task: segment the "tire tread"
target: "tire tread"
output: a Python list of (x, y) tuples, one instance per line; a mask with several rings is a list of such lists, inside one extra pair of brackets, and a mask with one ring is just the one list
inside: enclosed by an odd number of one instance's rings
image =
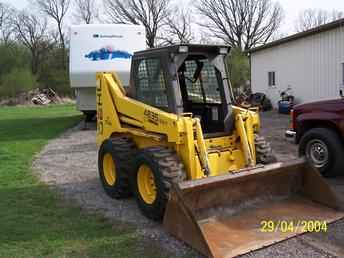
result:
[[(120, 199), (129, 197), (131, 194), (131, 190), (129, 180), (129, 176), (133, 168), (133, 158), (136, 152), (136, 147), (134, 143), (130, 138), (121, 136), (119, 137), (114, 137), (107, 140), (111, 143), (112, 149), (112, 155), (116, 163), (117, 183), (112, 187), (106, 186), (106, 182), (102, 182), (106, 192), (111, 198)], [(100, 156), (98, 163), (102, 162)], [(99, 166), (99, 172), (101, 172), (101, 166)]]
[[(155, 147), (150, 147), (140, 150), (141, 154), (137, 156), (139, 161), (142, 156), (149, 158), (157, 167), (159, 179), (162, 187), (160, 196), (159, 193), (155, 202), (154, 201), (154, 206), (149, 207), (139, 198), (139, 194), (137, 188), (135, 192), (136, 192), (138, 204), (141, 210), (145, 216), (151, 219), (156, 220), (161, 220), (163, 217), (168, 199), (169, 193), (171, 188), (174, 183), (183, 182), (186, 178), (186, 174), (184, 168), (184, 166), (181, 162), (175, 151), (164, 146), (153, 146)], [(136, 161), (136, 171), (142, 163)], [(132, 183), (137, 185), (136, 180)], [(136, 179), (136, 176), (132, 177)]]
[(264, 165), (273, 163), (277, 161), (277, 160), (272, 151), (272, 149), (269, 142), (266, 141), (264, 137), (259, 135), (255, 135), (255, 140), (256, 156), (256, 160), (257, 164), (264, 164)]

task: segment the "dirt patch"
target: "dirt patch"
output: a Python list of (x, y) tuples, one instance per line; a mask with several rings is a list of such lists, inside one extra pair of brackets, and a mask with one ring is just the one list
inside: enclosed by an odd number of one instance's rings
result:
[[(34, 163), (34, 168), (38, 176), (41, 180), (61, 193), (66, 200), (75, 203), (88, 211), (100, 213), (112, 221), (117, 227), (120, 222), (124, 226), (136, 226), (138, 234), (155, 241), (165, 249), (172, 252), (173, 256), (180, 257), (186, 255), (193, 257), (199, 256), (183, 243), (168, 235), (163, 229), (161, 223), (155, 223), (145, 218), (139, 211), (133, 199), (123, 200), (114, 200), (109, 198), (103, 191), (98, 177), (97, 160), (97, 147), (95, 141), (95, 126), (93, 125), (87, 130), (83, 130), (83, 124), (69, 130), (58, 138), (50, 142), (37, 157)], [(297, 146), (291, 144), (284, 140), (284, 131), (289, 127), (289, 117), (285, 115), (280, 115), (275, 112), (262, 113), (262, 133), (271, 143), (275, 153), (280, 161), (286, 161), (297, 157)], [(299, 237), (278, 244), (246, 255), (243, 257), (337, 257), (332, 252), (318, 248), (308, 244), (309, 240)], [(332, 232), (342, 231), (343, 223), (337, 223), (331, 227)], [(343, 193), (344, 186), (343, 181), (339, 181), (335, 180), (332, 184), (338, 186)]]
[(277, 157), (279, 161), (283, 162), (297, 158), (298, 154), (297, 153), (297, 145), (292, 144), (285, 139), (285, 132), (289, 127), (290, 122), (289, 120), (289, 116), (287, 115), (280, 114), (274, 111), (269, 112), (261, 113), (261, 123), (262, 125), (261, 134), (265, 136), (267, 141), (271, 143), (272, 148)]

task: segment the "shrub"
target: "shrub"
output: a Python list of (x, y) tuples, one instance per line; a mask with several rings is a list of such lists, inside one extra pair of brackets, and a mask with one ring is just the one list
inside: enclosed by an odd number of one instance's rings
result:
[[(74, 93), (70, 87), (68, 69), (62, 66), (63, 60), (67, 60), (67, 55), (60, 49), (56, 48), (51, 50), (42, 63), (40, 67), (38, 79), (41, 88), (52, 88), (58, 95), (63, 96), (70, 96)], [(68, 67), (68, 64), (65, 65)]]
[(17, 68), (25, 68), (30, 66), (31, 59), (29, 54), (27, 50), (22, 46), (14, 42), (12, 42), (8, 45), (0, 44), (0, 82), (2, 81), (2, 77), (7, 75), (7, 74), (11, 72), (12, 69)]
[(13, 68), (8, 74), (4, 75), (3, 74), (2, 81), (0, 87), (0, 95), (2, 98), (5, 97), (15, 97), (19, 94), (17, 93), (26, 92), (32, 89), (36, 86), (36, 81), (35, 77), (31, 73), (30, 69), (26, 68)]
[(231, 55), (227, 61), (229, 65), (229, 69), (230, 77), (233, 88), (237, 88), (243, 85), (245, 85), (246, 81), (250, 79), (250, 70), (249, 59), (245, 53), (239, 48), (235, 48), (231, 51)]
[(43, 88), (52, 88), (58, 95), (63, 96), (71, 96), (72, 94), (72, 90), (70, 86), (68, 73), (65, 71), (61, 69), (52, 70), (48, 68), (44, 76), (40, 82), (40, 87)]

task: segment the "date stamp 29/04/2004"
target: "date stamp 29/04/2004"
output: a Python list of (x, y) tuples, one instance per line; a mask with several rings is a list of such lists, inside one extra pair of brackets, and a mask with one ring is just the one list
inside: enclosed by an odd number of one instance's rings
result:
[(289, 221), (285, 220), (280, 220), (276, 221), (270, 220), (263, 220), (260, 224), (260, 231), (264, 233), (290, 233), (303, 232), (301, 233), (308, 232), (327, 232), (328, 229), (328, 225), (326, 221), (312, 220)]

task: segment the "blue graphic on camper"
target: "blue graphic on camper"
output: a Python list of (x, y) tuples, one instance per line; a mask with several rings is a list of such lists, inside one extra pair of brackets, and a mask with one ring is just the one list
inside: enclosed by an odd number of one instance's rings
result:
[(88, 54), (85, 55), (85, 57), (93, 61), (107, 60), (116, 59), (129, 59), (133, 56), (129, 52), (121, 50), (115, 50), (111, 47), (104, 47), (99, 50), (93, 51)]

